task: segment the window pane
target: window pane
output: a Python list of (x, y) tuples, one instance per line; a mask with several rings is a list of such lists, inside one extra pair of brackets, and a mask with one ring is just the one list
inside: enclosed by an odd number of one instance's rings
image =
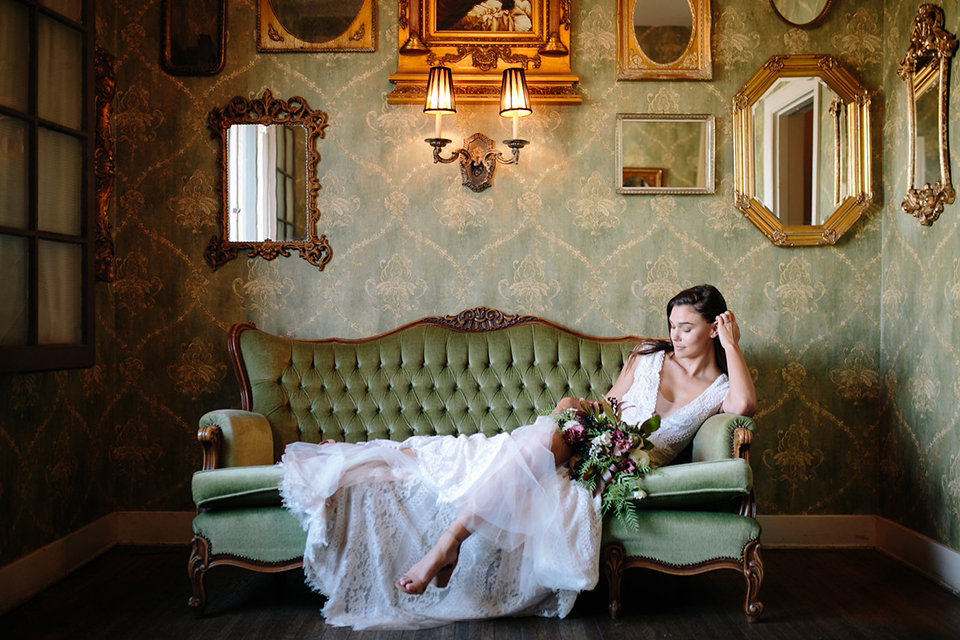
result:
[(82, 0), (40, 0), (39, 4), (55, 11), (60, 14), (77, 22), (82, 22)]
[(29, 16), (26, 7), (10, 0), (0, 0), (0, 104), (25, 112), (28, 110), (29, 64), (30, 49), (29, 30)]
[(39, 134), (39, 163), (38, 226), (39, 230), (75, 235), (81, 235), (81, 220), (82, 146), (79, 140), (73, 137), (41, 128)]
[(9, 236), (0, 234), (0, 272), (3, 278), (3, 304), (0, 304), (0, 345), (26, 345), (28, 338), (29, 315), (28, 294), (28, 239)]
[(82, 105), (82, 35), (74, 30), (40, 15), (38, 26), (38, 55), (39, 59), (38, 110), (39, 117), (76, 129), (81, 129)]
[(8, 117), (0, 116), (0, 225), (24, 228), (28, 226), (28, 164), (29, 127), (28, 122)]
[(81, 280), (83, 251), (80, 245), (43, 241), (39, 241), (38, 261), (39, 295), (38, 324), (38, 344), (78, 344), (82, 341), (81, 322)]

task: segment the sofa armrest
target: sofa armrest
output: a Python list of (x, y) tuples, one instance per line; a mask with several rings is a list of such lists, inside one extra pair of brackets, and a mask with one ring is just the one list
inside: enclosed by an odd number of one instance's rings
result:
[(203, 447), (203, 470), (209, 470), (218, 468), (263, 465), (271, 465), (275, 462), (273, 454), (273, 434), (269, 423), (265, 417), (259, 413), (237, 410), (214, 410), (202, 416), (197, 437)]
[(699, 429), (693, 441), (692, 461), (696, 462), (737, 458), (745, 458), (749, 463), (749, 449), (755, 424), (751, 418), (738, 415), (721, 413), (710, 417)]

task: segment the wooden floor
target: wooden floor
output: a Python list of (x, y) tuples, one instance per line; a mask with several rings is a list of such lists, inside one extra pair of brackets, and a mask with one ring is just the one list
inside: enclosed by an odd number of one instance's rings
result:
[(272, 577), (223, 566), (211, 570), (207, 577), (209, 601), (206, 617), (196, 621), (186, 604), (190, 589), (186, 574), (187, 548), (151, 547), (117, 547), (0, 619), (0, 638), (5, 640), (70, 638), (124, 639), (253, 638), (322, 638), (326, 640), (575, 640), (670, 638), (798, 638), (888, 638), (919, 639), (960, 638), (960, 598), (908, 568), (873, 550), (764, 550), (765, 578), (760, 594), (765, 610), (758, 624), (748, 625), (742, 611), (743, 577), (735, 571), (716, 571), (698, 576), (678, 577), (641, 570), (628, 571), (624, 583), (624, 613), (616, 622), (607, 618), (605, 586), (581, 596), (573, 612), (565, 620), (530, 618), (461, 623), (419, 632), (357, 632), (325, 625), (319, 611), (323, 600), (303, 585), (301, 571)]

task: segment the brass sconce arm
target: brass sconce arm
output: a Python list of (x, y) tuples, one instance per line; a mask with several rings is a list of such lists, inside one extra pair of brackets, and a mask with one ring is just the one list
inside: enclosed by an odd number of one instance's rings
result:
[(463, 185), (476, 192), (480, 192), (492, 185), (497, 164), (518, 164), (520, 150), (530, 142), (522, 139), (510, 139), (503, 142), (513, 151), (508, 159), (503, 153), (495, 148), (493, 140), (481, 133), (476, 133), (465, 140), (463, 147), (452, 151), (452, 155), (445, 157), (441, 155), (443, 148), (452, 141), (445, 138), (429, 138), (424, 140), (433, 147), (434, 163), (450, 164), (459, 159)]

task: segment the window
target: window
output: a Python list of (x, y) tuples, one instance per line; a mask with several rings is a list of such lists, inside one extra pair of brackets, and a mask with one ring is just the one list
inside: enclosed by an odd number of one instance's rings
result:
[(94, 0), (0, 0), (0, 275), (0, 372), (24, 371), (92, 366), (94, 355), (94, 236), (95, 179)]

